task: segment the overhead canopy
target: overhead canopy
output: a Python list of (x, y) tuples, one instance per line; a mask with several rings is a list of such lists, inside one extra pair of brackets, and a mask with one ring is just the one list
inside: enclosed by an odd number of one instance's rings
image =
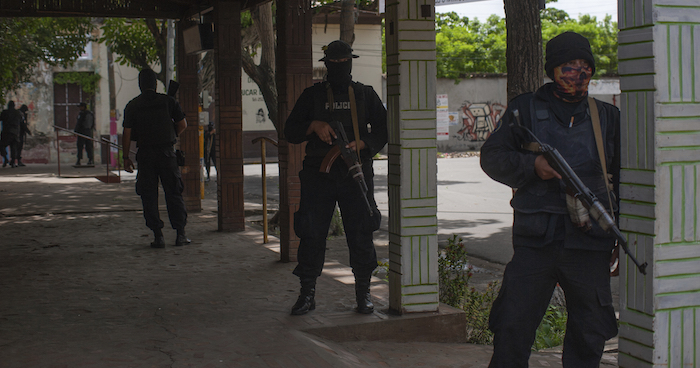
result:
[[(114, 17), (137, 18), (182, 19), (211, 9), (217, 0), (0, 0), (0, 17)], [(229, 0), (241, 3), (241, 9), (247, 9), (269, 0)]]

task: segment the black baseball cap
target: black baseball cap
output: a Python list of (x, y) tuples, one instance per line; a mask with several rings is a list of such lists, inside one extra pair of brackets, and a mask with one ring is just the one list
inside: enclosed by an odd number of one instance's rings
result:
[(340, 40), (336, 40), (327, 45), (323, 47), (324, 55), (325, 56), (318, 61), (334, 60), (346, 58), (358, 58), (359, 56), (352, 53), (353, 49), (347, 42)]

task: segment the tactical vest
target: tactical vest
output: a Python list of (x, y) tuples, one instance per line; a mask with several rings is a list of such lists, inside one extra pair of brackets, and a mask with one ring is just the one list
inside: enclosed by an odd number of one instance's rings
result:
[(176, 141), (176, 137), (174, 123), (170, 114), (170, 106), (169, 101), (170, 97), (162, 94), (157, 94), (155, 98), (150, 99), (146, 99), (144, 95), (140, 95), (140, 100), (132, 113), (135, 114), (137, 122), (132, 128), (136, 133), (138, 147), (161, 147), (172, 146)]
[[(531, 119), (532, 125), (530, 129), (542, 142), (556, 148), (586, 186), (603, 202), (607, 203), (608, 194), (603, 178), (602, 169), (597, 149), (589, 111), (585, 119), (569, 127), (560, 124), (546, 102), (533, 97), (530, 103)], [(524, 213), (546, 212), (561, 214), (567, 214), (566, 193), (561, 180), (536, 180), (521, 188), (516, 192), (511, 203), (513, 208)], [(601, 124), (604, 143), (606, 141), (605, 117), (601, 114)]]
[[(334, 105), (333, 112), (331, 112), (328, 101), (326, 82), (318, 84), (314, 92), (313, 120), (317, 120), (329, 122), (336, 120), (342, 122), (347, 137), (350, 142), (356, 140), (354, 135), (351, 112), (349, 94), (347, 90), (342, 93), (333, 93)], [(365, 115), (365, 86), (360, 83), (353, 82), (353, 87), (355, 94), (359, 130), (360, 136), (367, 134), (367, 121)], [(314, 135), (308, 142), (306, 148), (306, 154), (307, 158), (323, 158), (333, 146), (327, 144)]]

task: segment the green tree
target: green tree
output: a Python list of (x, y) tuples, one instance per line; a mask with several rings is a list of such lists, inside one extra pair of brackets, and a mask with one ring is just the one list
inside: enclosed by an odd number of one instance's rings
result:
[(611, 75), (617, 74), (617, 67), (618, 63), (617, 54), (617, 22), (612, 22), (612, 18), (609, 14), (603, 21), (598, 22), (596, 18), (589, 15), (583, 15), (577, 20), (573, 20), (569, 19), (563, 22), (553, 22), (548, 19), (543, 19), (543, 44), (562, 32), (571, 31), (578, 33), (588, 38), (594, 55), (596, 66), (596, 76)]
[(139, 69), (149, 68), (153, 65), (162, 66), (157, 74), (158, 79), (167, 86), (165, 65), (166, 65), (167, 31), (167, 20), (145, 19), (107, 18), (101, 27), (103, 33), (99, 41), (107, 45), (112, 51), (118, 55), (115, 61), (121, 65), (125, 65)]
[(477, 20), (472, 21), (465, 17), (460, 17), (454, 12), (436, 14), (436, 32), (437, 63), (438, 77), (459, 79), (471, 73), (498, 73), (505, 68), (505, 20), (495, 15), (489, 17), (486, 23), (481, 23)]
[(33, 74), (34, 69), (39, 62), (67, 67), (73, 64), (84, 50), (88, 43), (92, 40), (91, 33), (95, 28), (88, 18), (0, 18), (0, 43), (2, 47), (0, 54), (0, 103), (4, 104), (4, 97), (7, 92), (17, 89), (22, 83), (28, 82)]
[[(506, 73), (506, 36), (505, 19), (493, 15), (484, 23), (459, 16), (455, 13), (436, 13), (436, 40), (438, 77), (458, 79), (477, 73)], [(589, 15), (583, 15), (578, 19), (573, 19), (564, 11), (554, 8), (547, 8), (541, 11), (542, 29), (542, 46), (544, 50), (547, 41), (564, 31), (574, 31), (587, 37), (591, 43), (596, 63), (596, 76), (613, 75), (617, 74), (617, 25), (609, 15), (601, 21)]]

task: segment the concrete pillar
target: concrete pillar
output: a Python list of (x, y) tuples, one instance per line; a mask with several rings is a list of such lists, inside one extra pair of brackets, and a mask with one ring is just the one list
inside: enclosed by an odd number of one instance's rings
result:
[(700, 72), (700, 7), (697, 0), (619, 0), (619, 72), (621, 77), (622, 143), (621, 208), (620, 228), (627, 234), (632, 251), (640, 261), (649, 263), (648, 273), (645, 277), (637, 271), (634, 265), (621, 254), (619, 367), (696, 367), (700, 359), (700, 194)]
[(243, 166), (242, 120), (241, 65), (241, 43), (240, 2), (221, 0), (216, 3), (214, 12), (215, 32), (215, 92), (217, 128), (216, 142), (217, 156), (217, 166), (218, 230), (223, 231), (245, 231), (244, 199), (243, 190), (244, 179)]
[(438, 310), (439, 296), (437, 261), (438, 252), (437, 237), (437, 184), (436, 107), (436, 63), (434, 19), (434, 0), (423, 1), (409, 0), (391, 0), (386, 3), (386, 29), (387, 94), (389, 137), (388, 193), (389, 197), (389, 265), (390, 309), (398, 313), (434, 311)]

